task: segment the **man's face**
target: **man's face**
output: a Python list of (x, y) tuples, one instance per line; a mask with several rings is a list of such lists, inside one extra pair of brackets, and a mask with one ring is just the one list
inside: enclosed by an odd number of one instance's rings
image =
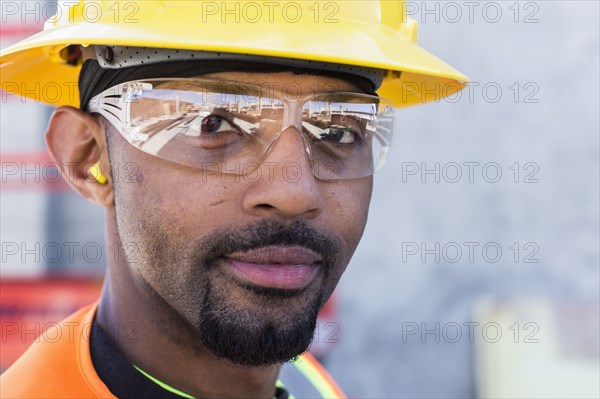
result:
[[(318, 312), (332, 293), (353, 254), (365, 227), (372, 188), (372, 177), (334, 181), (320, 181), (314, 177), (300, 136), (294, 128), (287, 129), (272, 147), (259, 171), (251, 179), (236, 175), (209, 173), (179, 165), (141, 152), (126, 142), (111, 126), (107, 132), (111, 167), (122, 172), (114, 183), (118, 232), (128, 258), (128, 270), (141, 294), (141, 298), (156, 307), (156, 323), (174, 338), (178, 328), (192, 332), (200, 344), (217, 356), (241, 365), (262, 366), (285, 362), (305, 351), (312, 340)], [(307, 94), (323, 89), (356, 90), (353, 85), (345, 81), (321, 76), (297, 75), (288, 72), (268, 74), (230, 72), (210, 75), (209, 77), (256, 83), (267, 83), (272, 87), (286, 88), (290, 82)]]

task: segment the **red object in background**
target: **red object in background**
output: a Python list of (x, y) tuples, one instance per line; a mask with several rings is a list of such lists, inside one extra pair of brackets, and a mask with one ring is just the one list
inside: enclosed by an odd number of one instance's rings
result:
[(24, 23), (19, 19), (15, 21), (3, 21), (3, 23), (0, 27), (0, 33), (3, 38), (8, 38), (13, 41), (16, 41), (24, 39), (43, 30), (43, 23), (31, 22), (26, 22)]
[(59, 322), (78, 309), (93, 302), (99, 297), (101, 286), (101, 280), (84, 278), (73, 278), (51, 279), (46, 278), (30, 279), (19, 279), (3, 278), (0, 282), (0, 320), (1, 336), (0, 369), (4, 370), (14, 362), (41, 333), (54, 324)]
[[(5, 370), (49, 327), (58, 323), (72, 313), (99, 298), (102, 280), (93, 278), (52, 278), (22, 279), (6, 278), (0, 281), (0, 320), (1, 336), (0, 371)], [(336, 343), (338, 339), (337, 335), (338, 329), (335, 320), (335, 311), (334, 296), (332, 296), (320, 313), (317, 322), (317, 327), (310, 352), (322, 360), (331, 348), (331, 344)]]
[[(71, 189), (66, 180), (62, 176), (59, 168), (59, 164), (55, 162), (46, 150), (38, 150), (40, 151), (16, 152), (4, 152), (0, 153), (0, 159), (2, 163), (2, 179), (0, 182), (0, 188), (2, 192), (20, 192), (25, 191), (52, 192), (69, 192)], [(28, 171), (29, 175), (24, 176), (24, 171)]]

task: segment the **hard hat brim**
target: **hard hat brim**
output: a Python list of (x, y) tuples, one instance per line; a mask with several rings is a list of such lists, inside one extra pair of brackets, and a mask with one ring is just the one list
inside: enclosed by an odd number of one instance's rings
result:
[(311, 60), (383, 69), (389, 71), (377, 93), (381, 96), (389, 99), (398, 107), (441, 99), (461, 90), (468, 81), (466, 76), (420, 47), (414, 42), (392, 30), (384, 29), (375, 30), (371, 25), (357, 22), (340, 24), (336, 27), (317, 25), (312, 29), (288, 24), (285, 37), (278, 32), (277, 25), (249, 26), (245, 29), (237, 25), (230, 33), (200, 25), (195, 27), (178, 24), (155, 24), (151, 18), (132, 24), (105, 24), (84, 22), (67, 26), (57, 26), (34, 35), (0, 52), (0, 73), (3, 90), (55, 106), (66, 105), (79, 107), (79, 95), (77, 85), (80, 66), (68, 65), (60, 60), (59, 52), (68, 45), (113, 45), (215, 51)]

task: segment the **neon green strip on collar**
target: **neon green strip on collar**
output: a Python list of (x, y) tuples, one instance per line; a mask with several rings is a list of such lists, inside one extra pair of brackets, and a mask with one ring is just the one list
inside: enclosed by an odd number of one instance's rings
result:
[[(133, 365), (139, 372), (164, 389), (168, 391), (178, 395), (185, 398), (192, 399), (197, 399), (192, 396), (178, 390), (152, 376), (137, 366)], [(285, 388), (282, 382), (278, 379), (276, 383), (276, 387), (280, 387)], [(295, 399), (291, 392), (289, 395), (289, 399)], [(275, 396), (273, 399), (277, 399)]]
[(168, 391), (178, 395), (185, 398), (191, 399), (195, 399), (194, 397), (178, 390), (150, 375), (136, 365), (133, 365), (138, 371), (164, 389)]

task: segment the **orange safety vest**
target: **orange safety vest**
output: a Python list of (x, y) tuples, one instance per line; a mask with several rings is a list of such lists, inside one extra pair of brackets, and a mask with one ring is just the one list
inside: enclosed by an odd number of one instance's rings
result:
[[(91, 398), (116, 398), (109, 390), (97, 374), (92, 363), (89, 346), (91, 329), (98, 301), (79, 310), (63, 321), (47, 329), (26, 351), (19, 359), (0, 376), (0, 397), (4, 399), (21, 398), (62, 398), (84, 399)], [(330, 376), (310, 354), (305, 353), (295, 362), (285, 364), (281, 369), (279, 379), (290, 393), (290, 397), (301, 398), (347, 398)]]

